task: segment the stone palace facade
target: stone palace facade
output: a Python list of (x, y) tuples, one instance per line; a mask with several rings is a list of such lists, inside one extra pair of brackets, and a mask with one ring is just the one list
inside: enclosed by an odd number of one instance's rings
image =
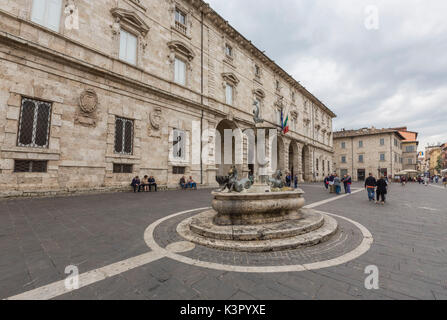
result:
[[(202, 185), (214, 185), (219, 166), (208, 161), (190, 162), (193, 155), (192, 136), (194, 128), (204, 131), (254, 128), (253, 105), (255, 100), (261, 106), (261, 116), (268, 125), (279, 128), (281, 109), (289, 111), (290, 132), (278, 136), (279, 168), (299, 174), (300, 180), (317, 181), (333, 170), (333, 151), (332, 120), (336, 115), (201, 0), (111, 0), (97, 1), (75, 0), (3, 0), (0, 9), (0, 195), (26, 195), (38, 193), (71, 192), (91, 190), (110, 190), (127, 188), (133, 176), (153, 175), (160, 186), (175, 187), (182, 175), (191, 176)], [(215, 159), (215, 147), (207, 148), (208, 158)], [(215, 137), (211, 136), (198, 144), (213, 144)], [(243, 175), (254, 169), (244, 162)], [(244, 161), (248, 157), (244, 141)]]

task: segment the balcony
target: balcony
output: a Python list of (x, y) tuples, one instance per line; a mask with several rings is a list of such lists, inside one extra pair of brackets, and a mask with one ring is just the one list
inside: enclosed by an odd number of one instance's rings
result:
[(175, 29), (181, 33), (185, 35), (187, 34), (187, 26), (183, 24), (178, 21), (175, 21)]

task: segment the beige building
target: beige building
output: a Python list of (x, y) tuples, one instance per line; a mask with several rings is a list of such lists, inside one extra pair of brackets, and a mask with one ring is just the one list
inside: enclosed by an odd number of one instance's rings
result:
[(406, 126), (401, 128), (394, 128), (400, 131), (398, 132), (405, 138), (402, 142), (402, 158), (403, 170), (411, 170), (418, 171), (418, 155), (419, 155), (418, 151), (419, 141), (417, 140), (418, 136), (418, 132), (408, 131)]
[[(438, 161), (441, 159), (442, 162), (442, 146), (432, 146), (426, 148), (426, 158), (427, 170), (431, 176), (441, 175), (441, 171), (438, 166)], [(441, 168), (442, 170), (442, 166), (441, 164)]]
[(403, 168), (402, 151), (402, 142), (405, 138), (396, 129), (378, 129), (374, 128), (365, 128), (358, 130), (345, 130), (334, 132), (334, 140), (335, 162), (336, 173), (342, 176), (346, 174), (350, 174), (354, 181), (363, 181), (371, 173), (376, 177), (380, 174), (389, 176), (393, 176)]
[[(215, 134), (200, 140), (200, 132), (238, 128), (242, 129), (253, 128), (253, 103), (258, 103), (266, 125), (279, 127), (280, 110), (289, 115), (290, 132), (278, 138), (279, 168), (297, 173), (301, 180), (319, 180), (330, 171), (333, 162), (332, 121), (335, 114), (201, 0), (131, 0), (97, 1), (69, 0), (5, 0), (0, 6), (0, 194), (5, 195), (128, 188), (132, 176), (154, 175), (161, 186), (175, 187), (182, 175), (191, 176), (202, 185), (214, 185), (216, 173), (223, 170), (215, 163)], [(247, 141), (244, 141), (242, 176), (255, 169), (247, 164)], [(198, 163), (190, 160), (207, 145), (211, 145)], [(194, 149), (193, 134), (199, 128), (199, 152)]]

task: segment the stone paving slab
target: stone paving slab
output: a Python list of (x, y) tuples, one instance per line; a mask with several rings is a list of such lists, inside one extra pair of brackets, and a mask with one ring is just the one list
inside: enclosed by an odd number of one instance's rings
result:
[[(122, 300), (145, 299), (179, 299), (183, 300), (226, 299), (447, 299), (447, 241), (445, 232), (447, 225), (446, 190), (409, 184), (405, 187), (396, 184), (391, 186), (388, 202), (384, 207), (368, 202), (365, 191), (320, 206), (315, 209), (347, 217), (364, 225), (373, 234), (374, 244), (367, 253), (348, 263), (330, 268), (292, 273), (252, 274), (218, 271), (188, 265), (166, 258), (151, 263), (55, 298), (60, 299), (111, 299)], [(149, 250), (143, 239), (143, 234), (148, 225), (161, 218), (180, 211), (209, 206), (211, 198), (209, 190), (200, 190), (196, 192), (173, 191), (149, 194), (137, 194), (129, 193), (90, 195), (61, 198), (23, 199), (0, 201), (0, 298), (5, 298), (64, 278), (65, 263), (77, 264), (82, 273), (144, 253)], [(326, 192), (321, 184), (302, 185), (308, 204), (334, 197)], [(378, 265), (380, 274), (380, 290), (366, 290), (364, 286), (365, 276), (365, 267), (372, 264)]]

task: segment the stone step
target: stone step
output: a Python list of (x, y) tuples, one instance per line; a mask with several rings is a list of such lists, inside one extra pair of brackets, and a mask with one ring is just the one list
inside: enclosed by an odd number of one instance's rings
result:
[(213, 210), (204, 212), (193, 218), (190, 225), (190, 230), (198, 235), (213, 239), (222, 240), (252, 241), (257, 240), (267, 240), (289, 238), (310, 232), (319, 228), (323, 225), (324, 219), (322, 215), (318, 213), (314, 213), (306, 209), (302, 209), (300, 218), (274, 223), (260, 225), (228, 226), (220, 226), (213, 223), (213, 219), (217, 213)]
[(221, 240), (204, 237), (192, 231), (189, 227), (193, 218), (188, 219), (179, 224), (176, 231), (185, 239), (196, 244), (220, 250), (243, 252), (270, 252), (297, 249), (298, 248), (313, 246), (326, 241), (335, 234), (338, 228), (338, 224), (336, 220), (328, 215), (322, 214), (325, 223), (319, 228), (310, 232), (289, 238), (266, 240), (247, 241), (227, 240)]

